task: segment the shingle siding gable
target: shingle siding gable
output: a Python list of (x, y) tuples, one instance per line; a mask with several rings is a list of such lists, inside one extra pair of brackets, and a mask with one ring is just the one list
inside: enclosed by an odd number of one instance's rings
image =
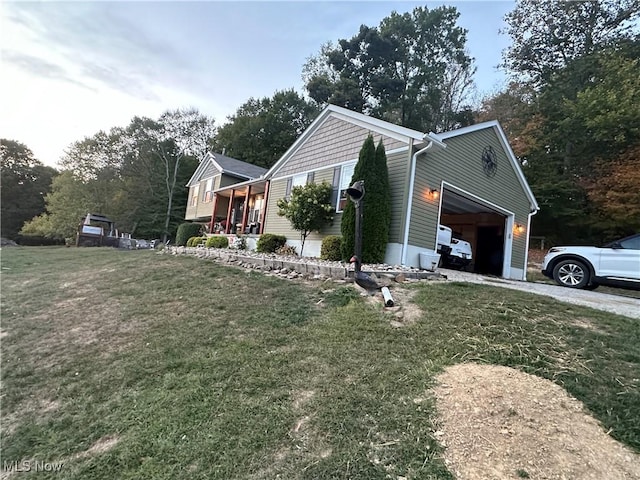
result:
[(408, 140), (404, 142), (369, 130), (340, 119), (330, 116), (317, 129), (291, 156), (274, 174), (274, 178), (280, 178), (304, 172), (316, 170), (336, 164), (357, 160), (361, 148), (367, 136), (372, 133), (376, 145), (381, 138), (387, 151), (408, 146)]

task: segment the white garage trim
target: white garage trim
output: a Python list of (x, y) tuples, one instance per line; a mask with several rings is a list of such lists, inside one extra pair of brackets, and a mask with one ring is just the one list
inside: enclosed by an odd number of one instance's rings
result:
[[(522, 280), (524, 273), (521, 269), (511, 269), (513, 244), (513, 228), (515, 221), (515, 215), (514, 213), (498, 205), (473, 194), (446, 181), (442, 181), (441, 184), (437, 223), (440, 225), (441, 219), (442, 209), (445, 193), (445, 189), (461, 195), (475, 202), (484, 206), (505, 217), (505, 231), (503, 249), (503, 264), (502, 277), (507, 278)], [(438, 232), (436, 228), (434, 243), (436, 246)]]

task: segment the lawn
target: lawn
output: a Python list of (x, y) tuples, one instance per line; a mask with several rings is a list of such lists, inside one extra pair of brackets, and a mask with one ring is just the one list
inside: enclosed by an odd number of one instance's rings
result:
[(417, 323), (394, 329), (381, 307), (365, 302), (351, 286), (325, 282), (298, 283), (193, 258), (158, 255), (149, 251), (33, 247), (2, 249), (2, 331), (2, 462), (64, 462), (60, 473), (40, 472), (37, 478), (102, 479), (234, 479), (319, 479), (452, 478), (441, 457), (441, 449), (433, 436), (435, 408), (430, 392), (436, 374), (449, 364), (472, 361), (511, 366), (557, 382), (582, 401), (612, 436), (640, 452), (640, 325), (633, 319), (561, 303), (546, 297), (484, 285), (452, 283), (420, 283), (408, 287), (423, 313)]

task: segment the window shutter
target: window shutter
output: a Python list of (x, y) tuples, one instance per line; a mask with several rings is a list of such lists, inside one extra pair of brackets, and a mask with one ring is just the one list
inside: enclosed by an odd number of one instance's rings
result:
[(335, 167), (333, 172), (332, 189), (331, 204), (335, 207), (337, 206), (339, 189), (340, 185), (340, 179), (341, 167)]
[(316, 172), (309, 172), (307, 175), (307, 182), (305, 183), (309, 184), (314, 183), (314, 173)]
[(287, 183), (285, 195), (285, 199), (288, 200), (289, 200), (291, 193), (292, 187), (292, 183), (293, 179), (291, 176), (289, 179), (288, 177)]

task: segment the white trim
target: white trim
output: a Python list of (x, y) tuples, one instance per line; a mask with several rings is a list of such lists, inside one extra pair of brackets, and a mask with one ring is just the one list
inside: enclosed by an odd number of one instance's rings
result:
[(527, 281), (528, 261), (528, 253), (530, 245), (530, 234), (531, 220), (532, 216), (538, 212), (534, 211), (529, 213), (527, 221), (526, 240), (525, 248), (524, 269), (524, 275), (522, 280)]
[(504, 132), (498, 123), (495, 127), (502, 142), (504, 148), (508, 151), (508, 156), (512, 162), (518, 178), (530, 201), (532, 213), (540, 210), (540, 208), (522, 170), (520, 165), (516, 158), (516, 157), (511, 148)]
[(413, 199), (413, 195), (415, 186), (415, 177), (417, 158), (418, 155), (425, 152), (434, 145), (431, 141), (427, 146), (422, 149), (418, 150), (411, 156), (409, 181), (408, 196), (407, 201), (405, 222), (403, 236), (403, 242), (401, 258), (401, 265), (406, 265), (408, 243), (409, 239), (409, 234), (411, 219)]
[(458, 187), (453, 184), (446, 181), (441, 181), (441, 201), (443, 195), (442, 191), (446, 188), (452, 190), (456, 193), (461, 194), (487, 207), (497, 211), (504, 215), (516, 215), (511, 211), (506, 209), (496, 204), (463, 189)]
[[(355, 117), (338, 112), (334, 112), (331, 116), (362, 128), (394, 139), (399, 141), (408, 142), (411, 138), (413, 139), (422, 140), (424, 134), (420, 132), (409, 131), (413, 134), (400, 133), (395, 129), (391, 129), (380, 124), (394, 125), (362, 114), (356, 114), (358, 115), (362, 115), (366, 118)], [(404, 129), (404, 127), (395, 126), (399, 129)], [(357, 112), (350, 112), (355, 114)]]
[(395, 135), (386, 135), (394, 138), (399, 137), (403, 137), (408, 141), (407, 137), (422, 141), (425, 134), (422, 132), (404, 127), (382, 120), (335, 105), (330, 104), (326, 107), (330, 112), (334, 112), (338, 118), (350, 119), (351, 123), (362, 122), (368, 125), (374, 126), (378, 129), (393, 133)]
[(440, 133), (434, 135), (442, 141), (450, 138), (470, 133), (489, 128), (499, 127), (499, 124), (497, 120), (492, 120), (452, 130)]
[(210, 153), (208, 151), (202, 160), (199, 164), (195, 171), (185, 186), (189, 187), (193, 186), (193, 182), (199, 182), (199, 177), (206, 168), (207, 166), (207, 162), (211, 160), (209, 157)]
[(404, 229), (403, 240), (403, 245), (401, 259), (401, 265), (405, 265), (406, 263), (410, 227), (412, 210), (414, 188), (415, 186), (415, 179), (417, 156), (429, 150), (433, 145), (435, 141), (430, 141), (427, 146), (415, 152), (411, 157), (410, 167), (409, 186)]
[(515, 214), (510, 214), (505, 219), (505, 226), (503, 250), (503, 267), (502, 276), (505, 278), (511, 278), (512, 265), (513, 243), (513, 228), (515, 221)]
[(514, 153), (502, 128), (497, 120), (493, 120), (442, 133), (435, 135), (439, 139), (444, 140), (489, 128), (493, 128), (496, 132), (501, 143), (516, 173), (516, 175), (530, 202), (531, 210), (536, 212), (540, 209), (536, 199), (528, 183), (520, 165)]
[[(356, 156), (356, 158), (344, 161), (338, 162), (315, 168), (307, 170), (304, 170), (298, 173), (293, 173), (281, 176), (275, 177), (276, 176), (271, 177), (271, 180), (281, 180), (290, 178), (300, 174), (304, 174), (313, 173), (326, 170), (333, 169), (336, 167), (341, 167), (348, 164), (353, 163), (357, 163), (358, 159)], [(408, 151), (409, 147), (408, 146), (395, 149), (385, 152), (387, 156)]]
[(526, 269), (523, 270), (518, 268), (512, 267), (510, 270), (510, 275), (506, 278), (514, 280), (520, 280), (524, 279), (526, 282)]
[[(503, 248), (503, 262), (502, 277), (507, 278), (511, 278), (511, 270), (513, 247), (513, 228), (515, 217), (515, 213), (473, 194), (446, 181), (442, 181), (440, 188), (441, 193), (440, 197), (437, 220), (437, 225), (441, 224), (442, 205), (446, 189), (462, 195), (473, 201), (493, 210), (497, 213), (505, 217)], [(437, 238), (438, 232), (436, 228), (435, 237), (435, 245), (437, 245)]]
[(249, 176), (245, 174), (242, 174), (228, 170), (222, 170), (222, 173), (238, 177), (244, 178), (248, 180), (254, 180), (257, 178)]
[(280, 158), (265, 175), (267, 177), (274, 177), (286, 162), (325, 121), (330, 117), (334, 117), (362, 127), (369, 129), (398, 140), (404, 141), (408, 144), (411, 138), (424, 142), (425, 134), (421, 132), (403, 127), (356, 112), (334, 105), (329, 104), (316, 118), (312, 123), (296, 140), (293, 144)]
[(232, 184), (224, 187), (220, 187), (214, 191), (214, 193), (231, 189), (238, 189), (248, 185), (258, 184), (262, 182), (267, 182), (268, 180), (262, 176), (258, 178), (245, 180), (245, 181)]
[(348, 166), (353, 165), (353, 171), (350, 177), (353, 177), (357, 163), (357, 159), (356, 161), (349, 162), (341, 165), (340, 168), (340, 173), (338, 186), (337, 191), (337, 196), (336, 200), (335, 213), (342, 213), (345, 209), (339, 209), (340, 205), (341, 195), (341, 191), (349, 188), (351, 186), (347, 182), (347, 187), (343, 189), (342, 186), (344, 178), (343, 179), (344, 173), (344, 167)]

